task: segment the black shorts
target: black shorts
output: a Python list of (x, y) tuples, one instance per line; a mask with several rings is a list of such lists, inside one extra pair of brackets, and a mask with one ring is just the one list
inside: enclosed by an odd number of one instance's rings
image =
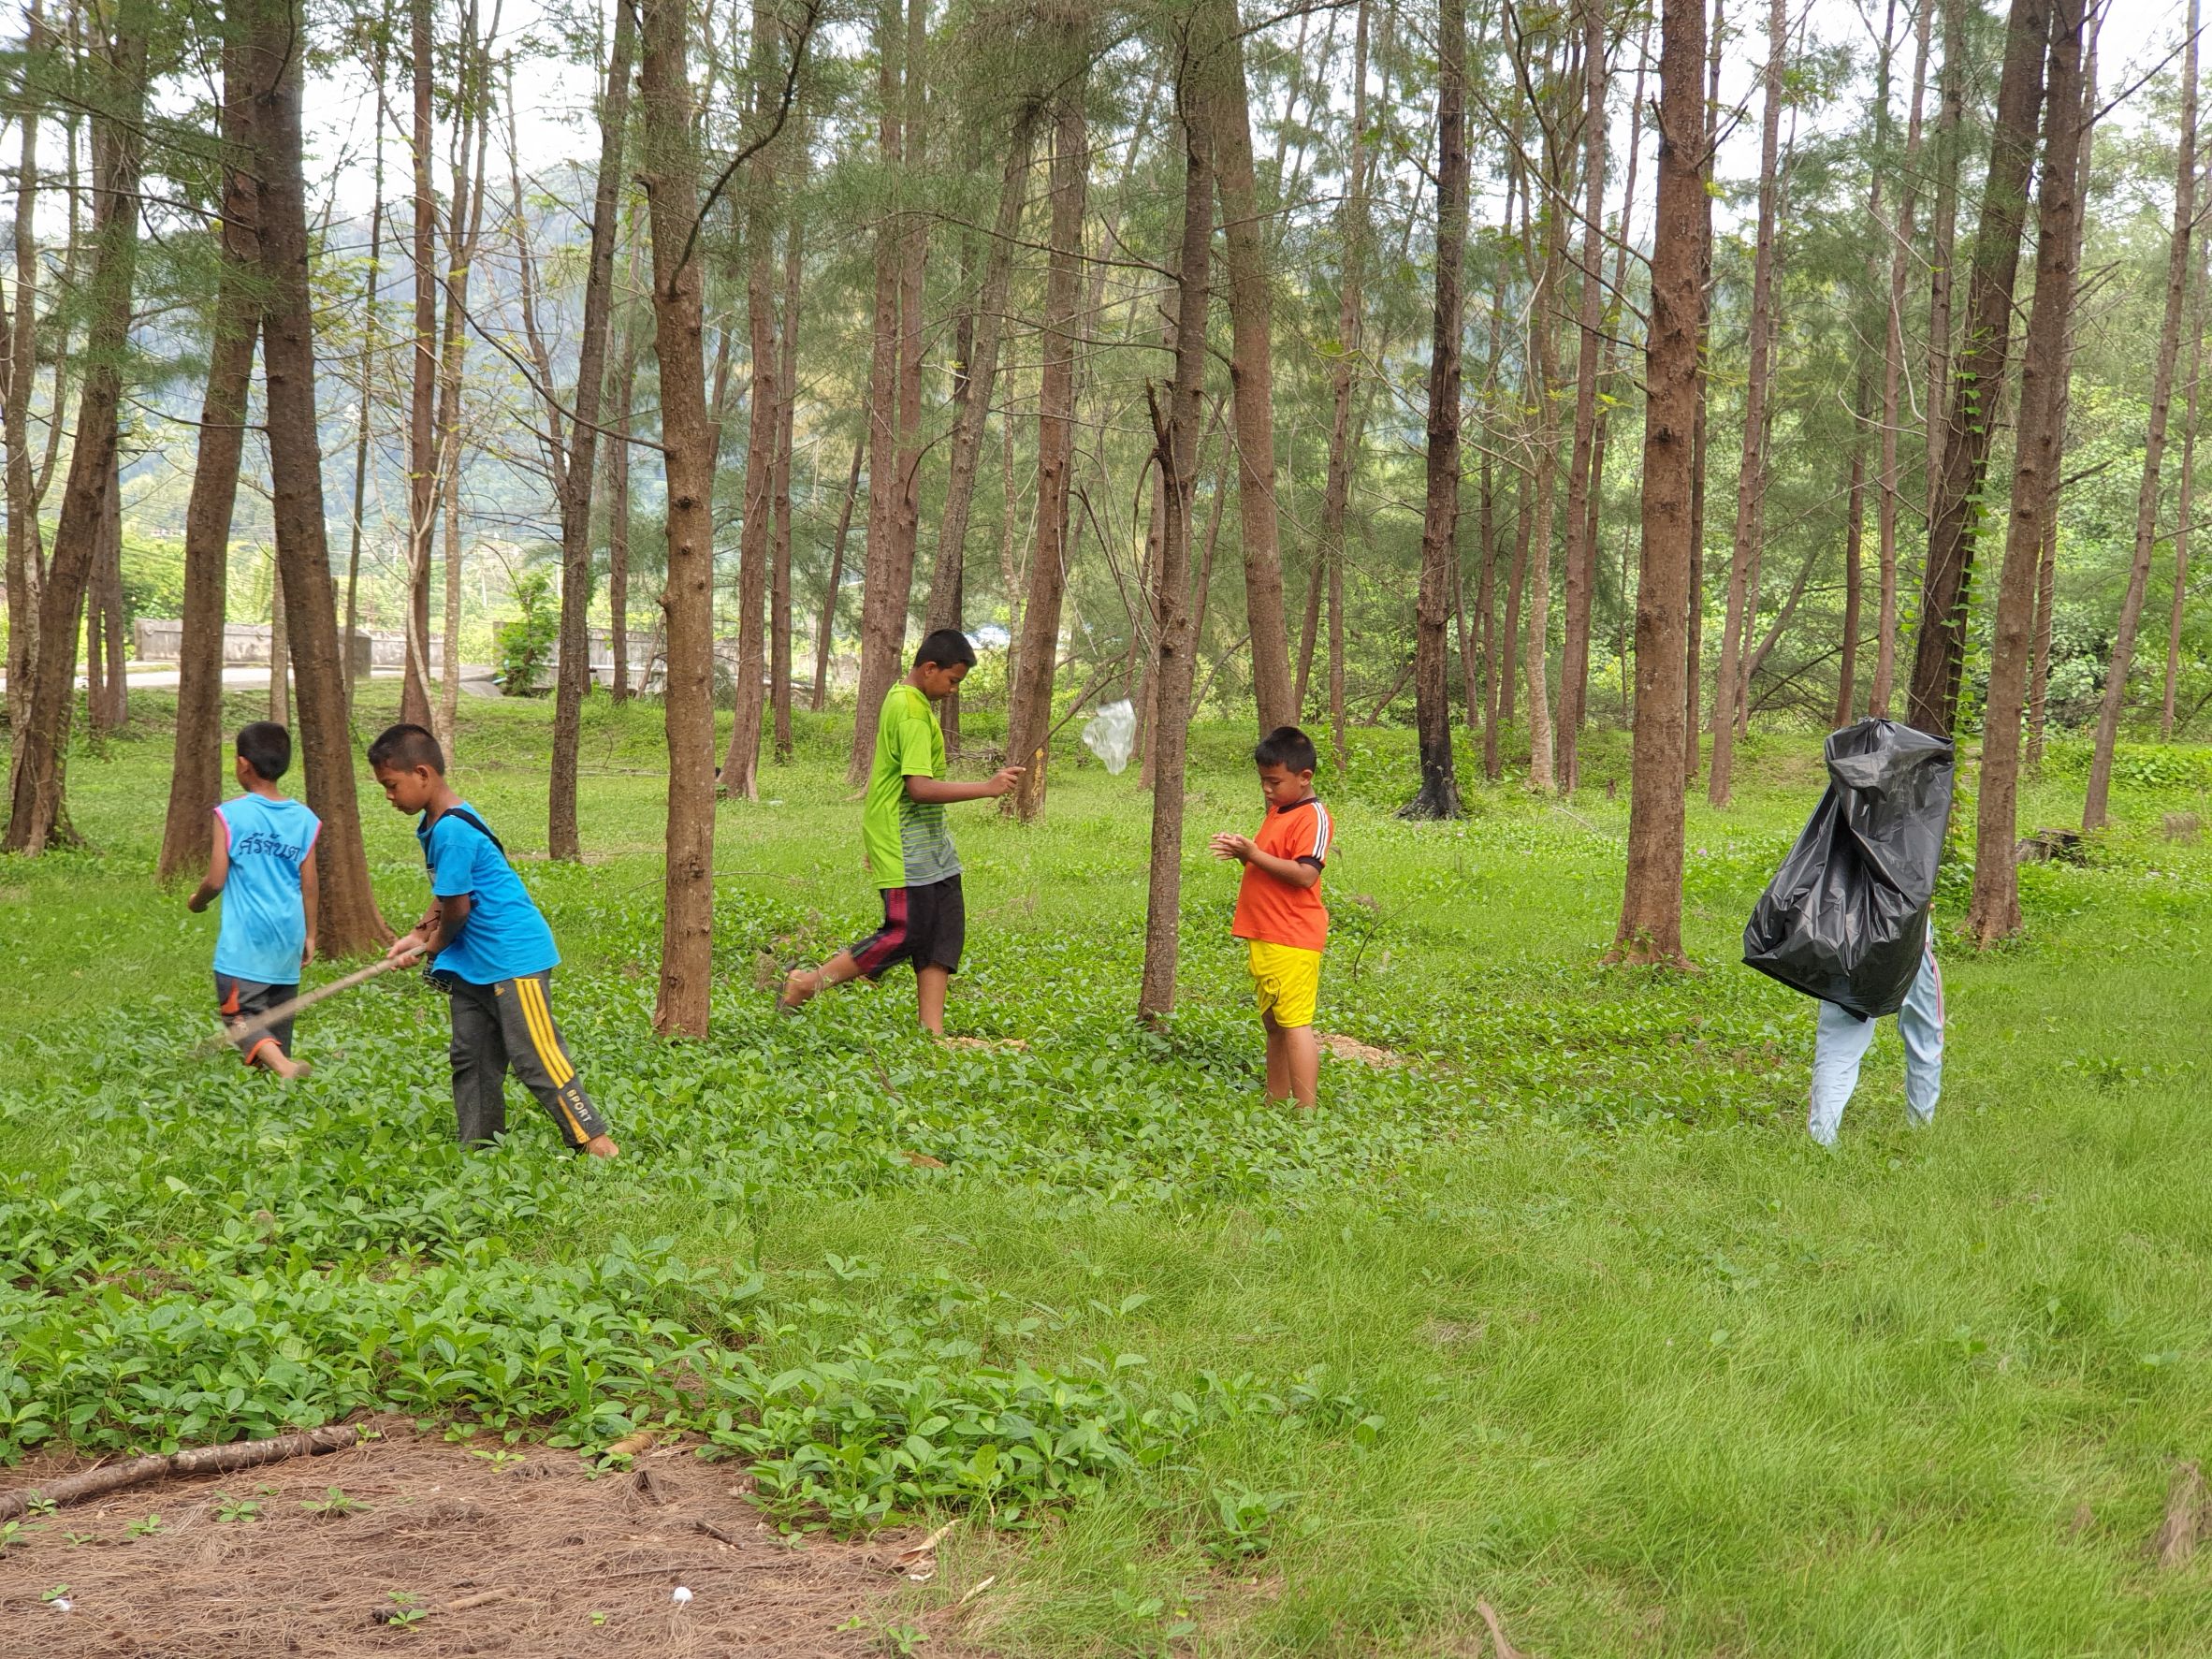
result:
[(872, 981), (899, 961), (910, 960), (918, 968), (936, 967), (956, 973), (964, 945), (965, 913), (960, 875), (956, 874), (925, 886), (881, 889), (884, 921), (881, 928), (848, 948), (863, 977)]
[(298, 994), (298, 983), (275, 984), (248, 981), (219, 973), (214, 975), (220, 1013), (235, 1029), (231, 1040), (248, 1064), (261, 1045), (272, 1041), (286, 1057), (292, 1053), (293, 1019), (288, 1015), (271, 1024), (257, 1022), (255, 1017), (293, 999)]

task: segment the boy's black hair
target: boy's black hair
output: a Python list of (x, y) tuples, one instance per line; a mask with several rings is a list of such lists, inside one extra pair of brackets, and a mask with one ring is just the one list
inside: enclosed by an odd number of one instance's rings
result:
[(1317, 753), (1312, 738), (1298, 727), (1287, 725), (1273, 729), (1253, 749), (1254, 762), (1259, 765), (1279, 765), (1293, 773), (1317, 770)]
[(274, 784), (289, 769), (293, 746), (289, 731), (282, 724), (265, 720), (249, 723), (238, 732), (235, 742), (235, 754), (244, 759), (263, 781)]
[(943, 667), (964, 665), (973, 668), (977, 661), (972, 644), (963, 633), (953, 628), (934, 630), (921, 642), (914, 659), (915, 668), (926, 663)]
[(432, 734), (419, 724), (402, 723), (386, 728), (370, 746), (367, 758), (372, 772), (382, 767), (407, 772), (425, 765), (443, 778), (445, 771), (445, 761), (441, 749)]

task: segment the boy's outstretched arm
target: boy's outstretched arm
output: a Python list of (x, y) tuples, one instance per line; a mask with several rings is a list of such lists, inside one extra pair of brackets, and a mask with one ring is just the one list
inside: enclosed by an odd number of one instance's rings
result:
[(229, 862), (227, 837), (218, 837), (211, 844), (208, 870), (202, 881), (186, 902), (188, 910), (195, 913), (202, 912), (226, 884)]
[(910, 774), (905, 778), (908, 797), (922, 803), (953, 803), (1003, 796), (1013, 788), (1025, 770), (1022, 766), (1010, 765), (1001, 768), (988, 779), (972, 782), (963, 782), (937, 779), (926, 776)]
[(415, 953), (435, 955), (452, 944), (465, 924), (472, 909), (472, 895), (463, 894), (437, 898), (432, 907), (413, 930), (395, 940), (386, 953), (388, 959)]

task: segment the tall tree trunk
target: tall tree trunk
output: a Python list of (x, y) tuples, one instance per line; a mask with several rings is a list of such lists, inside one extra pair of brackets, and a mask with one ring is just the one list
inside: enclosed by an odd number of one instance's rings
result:
[(1968, 928), (1982, 948), (2018, 931), (2021, 924), (2015, 855), (2023, 713), (2045, 517), (2056, 508), (2053, 476), (2061, 449), (2059, 372), (2065, 367), (2067, 333), (2077, 277), (2075, 223), (2078, 211), (2084, 0), (2056, 0), (2052, 16), (2038, 213), (2035, 289), (2024, 348), (2012, 502), (1996, 601), (1977, 798), (1976, 854)]
[(386, 87), (390, 37), (386, 28), (376, 30), (373, 61), (378, 139), (373, 147), (371, 242), (364, 286), (363, 340), (357, 388), (357, 429), (343, 618), (341, 641), (349, 719), (355, 694), (355, 643), (357, 632), (360, 557), (364, 531), (374, 377), (381, 353), (379, 313), (386, 199), (382, 135), (387, 115)]
[[(1913, 248), (1922, 141), (1923, 107), (1934, 0), (1918, 0), (1915, 22), (1913, 88), (1894, 226), (1886, 227), (1891, 249), (1885, 309), (1880, 433), (1877, 551), (1880, 587), (1875, 666), (1867, 706), (1872, 715), (1888, 718), (1894, 694), (1898, 612), (1898, 517), (1900, 500), (1899, 444), (1904, 369), (1903, 314)], [(1882, 118), (1887, 123), (1885, 99)]]
[[(1483, 676), (1483, 701), (1481, 733), (1483, 772), (1486, 779), (1495, 782), (1503, 773), (1498, 736), (1500, 689), (1499, 640), (1494, 609), (1496, 576), (1499, 562), (1495, 511), (1495, 484), (1492, 461), (1486, 444), (1480, 461), (1478, 533), (1481, 548), (1476, 611)], [(1495, 364), (1497, 332), (1493, 327), (1492, 360)]]
[(2052, 0), (2013, 0), (1982, 209), (1972, 255), (1966, 330), (1952, 372), (1951, 401), (1939, 488), (1934, 492), (1908, 719), (1920, 730), (1948, 735), (1955, 720), (1964, 656), (1972, 562), (1981, 517), (1979, 501), (2009, 357), (2013, 299), (2043, 88), (2043, 69)]
[(1447, 629), (1457, 554), (1457, 526), (1460, 509), (1462, 281), (1468, 218), (1469, 159), (1466, 138), (1466, 28), (1464, 0), (1440, 0), (1438, 44), (1438, 135), (1436, 259), (1426, 429), (1425, 489), (1420, 563), (1416, 603), (1414, 684), (1420, 788), (1403, 814), (1431, 820), (1461, 816), (1447, 681)]
[(1513, 720), (1521, 677), (1514, 661), (1521, 637), (1521, 618), (1523, 591), (1526, 585), (1534, 519), (1531, 473), (1525, 465), (1517, 465), (1514, 548), (1508, 571), (1501, 630), (1502, 646), (1497, 657), (1500, 684), (1499, 723), (1509, 726)]
[[(641, 343), (635, 316), (626, 316), (622, 326), (623, 343), (609, 396), (609, 434), (606, 465), (608, 575), (611, 667), (610, 696), (618, 705), (631, 696), (629, 659), (629, 575), (631, 523), (630, 484), (635, 378)], [(630, 281), (633, 291), (638, 274), (638, 241), (633, 233), (630, 251)]]
[(72, 839), (65, 803), (65, 751), (75, 688), (78, 633), (97, 553), (109, 479), (115, 462), (124, 357), (128, 340), (139, 233), (138, 192), (141, 173), (148, 46), (154, 17), (145, 0), (124, 0), (112, 15), (112, 35), (102, 23), (90, 54), (95, 214), (93, 264), (83, 298), (88, 321), (85, 364), (66, 484), (40, 606), (37, 651), (27, 710), (12, 735), (17, 757), (8, 824), (0, 851), (31, 854)]
[(1300, 719), (1290, 677), (1276, 489), (1272, 351), (1272, 295), (1256, 180), (1241, 31), (1233, 0), (1215, 0), (1219, 13), (1214, 25), (1222, 42), (1206, 70), (1205, 101), (1225, 241), (1231, 331), (1230, 371), (1237, 465), (1239, 515), (1259, 730), (1264, 733)]
[(866, 529), (861, 619), (861, 667), (848, 779), (863, 782), (872, 763), (880, 700), (896, 676), (912, 570), (898, 571), (897, 516), (902, 486), (899, 478), (902, 254), (904, 250), (902, 63), (905, 27), (899, 0), (880, 0), (877, 23), (879, 163), (892, 184), (892, 203), (875, 231), (873, 302), (868, 400), (868, 513)]
[(91, 590), (92, 603), (87, 618), (88, 689), (87, 703), (90, 727), (98, 732), (117, 731), (126, 722), (127, 704), (123, 618), (121, 504), (118, 453), (109, 462)]
[(193, 477), (184, 527), (184, 600), (181, 634), (176, 742), (166, 821), (156, 875), (163, 881), (204, 868), (211, 842), (211, 814), (223, 793), (222, 692), (227, 560), (261, 305), (253, 267), (257, 259), (258, 187), (253, 171), (250, 87), (241, 60), (242, 30), (233, 23), (224, 49), (220, 131), (223, 153), (223, 215), (218, 236), (218, 288)]
[[(983, 255), (983, 277), (975, 310), (962, 319), (962, 347), (953, 383), (955, 410), (945, 496), (924, 618), (924, 629), (965, 628), (966, 544), (982, 444), (991, 409), (1015, 245), (1026, 198), (1034, 141), (1036, 109), (1026, 103), (1015, 113), (993, 233)], [(958, 749), (958, 694), (948, 699), (943, 715), (948, 749)]]
[[(866, 435), (855, 441), (851, 474), (832, 545), (832, 557), (818, 620), (818, 633), (811, 698), (811, 709), (818, 714), (826, 708), (828, 670), (843, 575), (844, 559), (864, 462), (870, 446)], [(872, 408), (863, 412), (864, 434), (873, 429)]]
[(1853, 399), (1853, 421), (1845, 514), (1845, 590), (1838, 690), (1832, 723), (1841, 729), (1853, 721), (1856, 700), (1856, 669), (1860, 648), (1866, 447), (1865, 433), (1870, 392), (1869, 370), (1861, 361)]
[(1556, 764), (1561, 793), (1571, 795), (1579, 786), (1579, 735), (1586, 715), (1591, 626), (1596, 578), (1598, 522), (1591, 509), (1595, 487), (1598, 377), (1605, 308), (1602, 271), (1603, 197), (1607, 173), (1606, 114), (1608, 89), (1606, 0), (1579, 0), (1583, 26), (1584, 112), (1584, 217), (1579, 269), (1578, 355), (1575, 420), (1569, 466), (1565, 561), (1565, 594)]
[[(1923, 7), (1941, 5), (1943, 22), (1943, 65), (1938, 85), (1938, 109), (1933, 137), (1936, 182), (1928, 260), (1929, 278), (1929, 313), (1926, 394), (1926, 519), (1935, 520), (1949, 434), (1943, 416), (1951, 358), (1957, 206), (1969, 55), (1966, 24), (1968, 0), (1920, 0)], [(2016, 190), (2024, 194), (2028, 176), (2023, 165)]]
[(1727, 604), (1713, 701), (1711, 762), (1708, 790), (1710, 804), (1723, 808), (1731, 801), (1733, 749), (1738, 730), (1740, 656), (1755, 620), (1756, 602), (1750, 576), (1759, 539), (1761, 505), (1768, 476), (1766, 453), (1767, 408), (1775, 330), (1773, 320), (1776, 217), (1779, 188), (1780, 122), (1788, 33), (1787, 0), (1770, 0), (1765, 77), (1760, 182), (1751, 315), (1744, 429)]
[[(748, 800), (759, 800), (759, 759), (763, 731), (768, 566), (773, 553), (774, 479), (782, 396), (779, 383), (779, 354), (775, 310), (774, 218), (775, 162), (765, 147), (748, 162), (747, 198), (743, 208), (745, 282), (750, 381), (740, 540), (738, 645), (732, 732), (720, 771), (723, 793)], [(752, 61), (748, 74), (753, 85), (753, 120), (765, 124), (774, 52), (771, 13), (766, 7), (755, 7), (752, 15)]]
[(1074, 375), (1082, 322), (1079, 313), (1087, 191), (1088, 138), (1084, 81), (1079, 80), (1064, 91), (1055, 111), (1051, 181), (1051, 222), (1040, 394), (1037, 531), (1009, 715), (1008, 757), (1026, 769), (1008, 801), (1012, 813), (1026, 822), (1044, 807), (1055, 671), (1070, 552), (1070, 493), (1074, 454)]
[(602, 138), (592, 209), (573, 420), (565, 447), (559, 442), (562, 425), (558, 408), (546, 409), (560, 515), (561, 579), (554, 727), (548, 779), (548, 856), (556, 860), (579, 861), (582, 855), (577, 819), (577, 771), (582, 706), (589, 686), (589, 616), (593, 586), (590, 532), (598, 437), (611, 330), (613, 271), (635, 39), (635, 14), (629, 5), (617, 5), (601, 120)]
[(2098, 830), (2105, 822), (2117, 737), (2146, 597), (2161, 499), (2161, 470), (2181, 327), (2192, 269), (2191, 241), (2196, 217), (2196, 150), (2199, 0), (2189, 0), (2181, 72), (2181, 102), (2172, 228), (2162, 320), (2155, 357), (2135, 525), (2133, 555), (2103, 690), (2084, 808), (2084, 830)]
[[(770, 639), (771, 719), (776, 764), (786, 764), (793, 759), (792, 689), (793, 643), (792, 575), (793, 524), (792, 481), (797, 395), (797, 335), (802, 308), (804, 260), (803, 219), (795, 199), (786, 228), (778, 385), (779, 391), (773, 493), (774, 515), (770, 605)], [(796, 142), (799, 195), (805, 189), (808, 142), (803, 131)]]
[(1701, 77), (1706, 46), (1702, 0), (1663, 0), (1657, 121), (1657, 203), (1645, 374), (1646, 415), (1642, 467), (1642, 536), (1637, 602), (1635, 700), (1627, 860), (1622, 912), (1611, 956), (1626, 963), (1684, 965), (1681, 928), (1684, 830), (1683, 758), (1689, 730), (1683, 640), (1688, 578), (1696, 551), (1691, 536), (1693, 432), (1700, 390), (1699, 341), (1705, 313), (1699, 268), (1710, 227), (1710, 203), (1702, 170), (1707, 153)]
[[(2161, 742), (2171, 742), (2176, 721), (2176, 693), (2188, 589), (2190, 520), (2193, 510), (2193, 475), (2203, 346), (2200, 293), (2192, 293), (2190, 369), (2185, 397), (2176, 517), (2173, 539), (2173, 579), (2160, 734)], [(2201, 291), (2201, 275), (2191, 285)]]
[(1176, 267), (1177, 331), (1170, 404), (1163, 415), (1156, 392), (1147, 387), (1156, 444), (1154, 457), (1168, 492), (1157, 573), (1160, 606), (1155, 641), (1154, 802), (1150, 843), (1144, 953), (1138, 1008), (1140, 1017), (1157, 1022), (1173, 1010), (1178, 959), (1186, 767), (1196, 645), (1188, 591), (1190, 538), (1204, 375), (1214, 196), (1209, 126), (1202, 98), (1180, 77), (1175, 92), (1185, 153), (1185, 190), (1180, 253)]
[[(5, 427), (6, 504), (6, 597), (9, 624), (4, 666), (7, 688), (6, 714), (11, 733), (22, 734), (27, 722), (37, 654), (38, 615), (45, 575), (29, 423), (39, 336), (37, 311), (39, 258), (36, 236), (38, 184), (37, 139), (43, 107), (36, 95), (36, 77), (23, 77), (19, 118), (20, 141), (13, 235), (14, 270), (13, 313), (8, 320), (7, 379), (0, 409)], [(32, 0), (25, 12), (25, 61), (36, 59), (44, 48), (45, 35), (41, 0)], [(18, 764), (23, 751), (19, 736), (11, 750)], [(56, 397), (52, 426), (58, 428), (61, 400)], [(57, 364), (66, 352), (58, 342), (54, 348)]]
[(281, 563), (272, 563), (270, 593), (271, 640), (267, 720), (288, 726), (291, 722), (289, 689), (290, 653)]
[[(1702, 215), (1697, 271), (1698, 308), (1695, 409), (1691, 441), (1689, 507), (1691, 557), (1686, 607), (1684, 789), (1695, 784), (1700, 768), (1702, 659), (1706, 564), (1705, 538), (1710, 425), (1710, 374), (1714, 247), (1710, 211)], [(1707, 39), (1704, 133), (1700, 176), (1710, 196), (1714, 183), (1721, 112), (1720, 85), (1724, 56), (1725, 0), (1713, 0), (1710, 32)]]
[(456, 134), (446, 240), (445, 306), (442, 323), (436, 431), (437, 484), (445, 500), (442, 665), (438, 701), (431, 726), (450, 763), (454, 756), (460, 670), (461, 575), (462, 554), (458, 479), (464, 464), (461, 404), (469, 342), (465, 326), (472, 275), (480, 244), (492, 97), (489, 80), (489, 41), (478, 38), (476, 2), (470, 0), (463, 10), (461, 75), (464, 112)]
[(665, 447), (667, 576), (662, 603), (666, 621), (665, 725), (669, 766), (663, 935), (654, 1028), (662, 1035), (704, 1037), (708, 1026), (712, 937), (713, 802), (712, 613), (714, 440), (706, 410), (703, 343), (704, 277), (698, 257), (687, 256), (699, 225), (698, 162), (693, 133), (693, 103), (686, 59), (688, 8), (674, 0), (643, 0), (640, 8), (642, 106), (662, 440)]
[(1302, 638), (1293, 700), (1302, 719), (1321, 587), (1326, 580), (1331, 603), (1330, 662), (1332, 731), (1340, 765), (1342, 762), (1341, 711), (1342, 625), (1336, 611), (1341, 602), (1345, 527), (1357, 457), (1354, 428), (1354, 400), (1363, 342), (1363, 262), (1369, 227), (1366, 191), (1367, 80), (1370, 22), (1368, 0), (1359, 0), (1355, 36), (1350, 147), (1346, 194), (1339, 218), (1340, 288), (1336, 355), (1332, 365), (1332, 414), (1315, 568), (1309, 582), (1308, 620)]
[(429, 671), (430, 553), (438, 492), (438, 471), (434, 422), (438, 391), (437, 211), (433, 149), (433, 98), (435, 84), (431, 0), (410, 0), (410, 70), (413, 96), (412, 126), (414, 318), (409, 409), (408, 474), (409, 486), (406, 640), (400, 707), (400, 720), (428, 728), (432, 722)]
[(323, 824), (316, 845), (319, 905), (315, 931), (319, 952), (335, 959), (375, 949), (393, 938), (373, 902), (364, 846), (327, 543), (317, 418), (301, 110), (305, 24), (298, 0), (253, 0), (253, 42), (246, 60), (257, 101), (254, 125), (259, 142), (261, 289), (266, 298), (263, 342), (273, 523), (298, 706), (298, 751), (303, 756), (307, 801)]
[[(2059, 479), (2055, 472), (2045, 483), (2055, 496), (2045, 515), (2037, 584), (2036, 623), (2030, 659), (2026, 763), (2031, 772), (2040, 769), (2044, 751), (2049, 662), (2054, 620)], [(2099, 115), (2097, 41), (2103, 11), (2100, 7), (2088, 14), (2084, 51), (2082, 131), (2076, 188), (2074, 264), (2077, 276), (2083, 265), (2095, 125)], [(2069, 422), (2073, 360), (2078, 331), (2070, 327), (2056, 381), (2058, 404), (2054, 419), (2059, 450), (2053, 469), (2062, 464)]]

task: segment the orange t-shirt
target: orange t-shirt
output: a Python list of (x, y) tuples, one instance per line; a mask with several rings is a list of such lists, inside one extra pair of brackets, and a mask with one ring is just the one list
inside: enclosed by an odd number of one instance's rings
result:
[[(1232, 925), (1234, 938), (1321, 952), (1325, 947), (1329, 919), (1317, 879), (1312, 887), (1299, 888), (1249, 863), (1243, 873)], [(1332, 822), (1319, 800), (1312, 798), (1271, 812), (1253, 839), (1259, 850), (1273, 856), (1323, 869), (1332, 841)]]

